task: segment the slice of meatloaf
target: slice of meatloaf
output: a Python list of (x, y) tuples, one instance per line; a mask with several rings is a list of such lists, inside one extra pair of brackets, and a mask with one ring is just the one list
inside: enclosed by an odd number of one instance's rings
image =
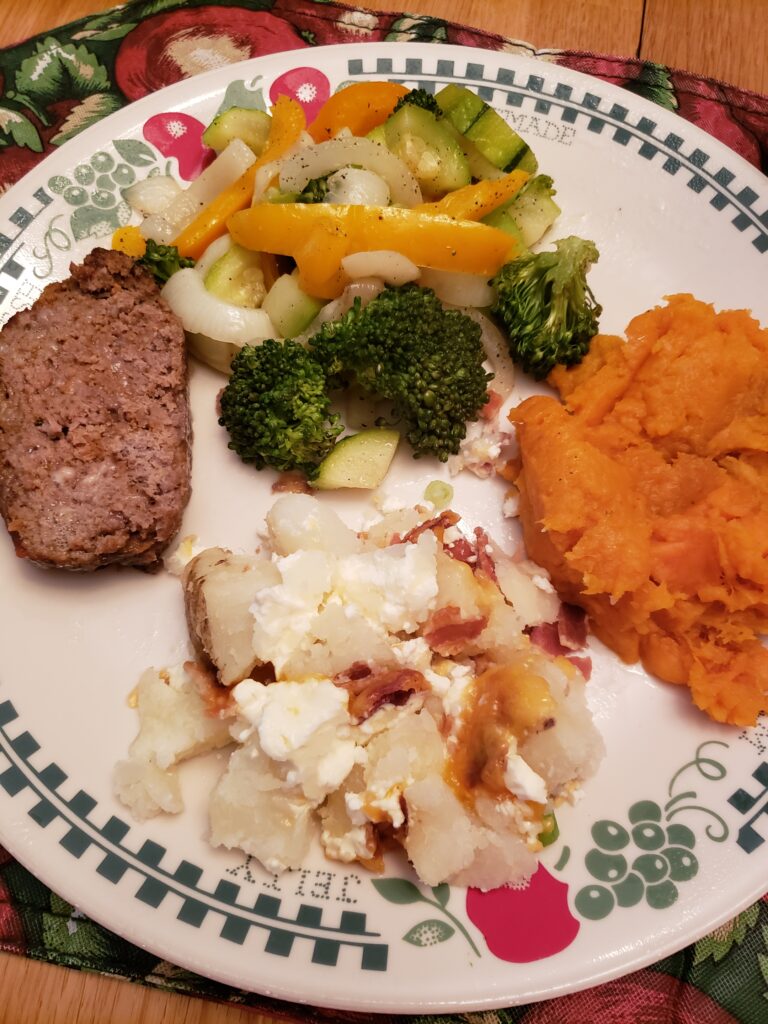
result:
[(187, 395), (187, 366), (183, 328), (162, 299), (152, 276), (122, 253), (97, 248), (79, 265), (71, 265), (71, 278), (48, 286), (31, 309), (16, 314), (0, 333), (0, 509), (20, 555), (41, 565), (88, 571), (113, 562), (157, 569), (161, 552), (177, 532), (190, 492), (190, 424)]

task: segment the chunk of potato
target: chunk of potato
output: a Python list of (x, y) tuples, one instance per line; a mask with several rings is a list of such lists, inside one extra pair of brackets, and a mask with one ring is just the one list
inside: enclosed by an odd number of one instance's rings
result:
[(253, 647), (253, 617), (249, 609), (259, 590), (279, 583), (281, 578), (278, 570), (270, 561), (254, 556), (239, 555), (215, 546), (202, 552), (186, 565), (182, 579), (188, 628), (197, 651), (212, 663), (222, 684), (228, 686), (247, 678), (259, 661)]

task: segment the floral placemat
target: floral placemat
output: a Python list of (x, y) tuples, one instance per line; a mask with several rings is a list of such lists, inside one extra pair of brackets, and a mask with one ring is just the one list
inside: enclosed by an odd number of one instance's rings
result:
[[(0, 51), (0, 192), (14, 183), (45, 156), (90, 125), (132, 101), (183, 78), (257, 55), (339, 42), (391, 41), (452, 43), (520, 53), (549, 60), (619, 85), (683, 116), (725, 143), (766, 174), (768, 170), (768, 98), (712, 80), (638, 59), (602, 56), (578, 51), (536, 50), (527, 44), (432, 17), (377, 13), (318, 0), (136, 0), (119, 8), (81, 20)], [(79, 969), (98, 971), (166, 989), (247, 1006), (275, 1016), (306, 1021), (382, 1021), (495, 1024), (763, 1024), (768, 1020), (768, 899), (763, 899), (709, 936), (656, 965), (594, 989), (529, 1006), (482, 1013), (439, 1017), (379, 1017), (300, 1007), (219, 985), (169, 964), (96, 925), (50, 891), (0, 848), (0, 950)]]

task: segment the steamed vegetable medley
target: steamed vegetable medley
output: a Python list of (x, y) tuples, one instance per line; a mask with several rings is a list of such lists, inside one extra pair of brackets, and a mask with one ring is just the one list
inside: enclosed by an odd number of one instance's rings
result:
[[(259, 468), (301, 470), (316, 487), (375, 487), (386, 472), (402, 433), (416, 457), (429, 455), (486, 474), (487, 436), (495, 414), (513, 386), (511, 360), (539, 379), (556, 365), (580, 362), (597, 330), (600, 309), (585, 278), (598, 253), (592, 242), (573, 237), (558, 240), (553, 250), (533, 251), (559, 215), (552, 178), (539, 173), (533, 151), (486, 102), (469, 90), (452, 83), (434, 94), (388, 82), (367, 82), (347, 86), (333, 95), (308, 126), (300, 104), (281, 95), (270, 112), (232, 107), (216, 116), (202, 137), (219, 155), (186, 190), (169, 178), (151, 178), (132, 187), (126, 197), (145, 217), (139, 228), (121, 229), (112, 243), (140, 260), (161, 282), (165, 299), (184, 324), (193, 354), (230, 378), (222, 394), (220, 419), (238, 456)], [(372, 400), (375, 426), (342, 438), (347, 427), (332, 404), (349, 389)]]

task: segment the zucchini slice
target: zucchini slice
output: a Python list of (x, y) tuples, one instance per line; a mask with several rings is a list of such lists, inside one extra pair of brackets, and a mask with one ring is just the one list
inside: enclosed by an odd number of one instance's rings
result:
[(435, 97), (446, 119), (458, 131), (495, 167), (507, 173), (517, 168), (534, 174), (538, 165), (535, 156), (525, 140), (513, 130), (501, 116), (483, 100), (470, 90), (455, 84), (449, 84), (437, 93)]
[(314, 487), (323, 490), (346, 488), (374, 489), (383, 481), (396, 451), (400, 436), (398, 431), (387, 428), (371, 428), (341, 439), (321, 463), (317, 477), (312, 483)]
[(233, 138), (240, 138), (258, 157), (264, 151), (272, 118), (265, 112), (257, 109), (232, 107), (217, 115), (202, 135), (202, 141), (217, 152), (221, 152)]
[(403, 160), (415, 176), (425, 194), (434, 198), (468, 184), (471, 180), (468, 163), (460, 146), (450, 130), (441, 124), (432, 113), (413, 104), (405, 104), (384, 123), (384, 138), (387, 148)]

